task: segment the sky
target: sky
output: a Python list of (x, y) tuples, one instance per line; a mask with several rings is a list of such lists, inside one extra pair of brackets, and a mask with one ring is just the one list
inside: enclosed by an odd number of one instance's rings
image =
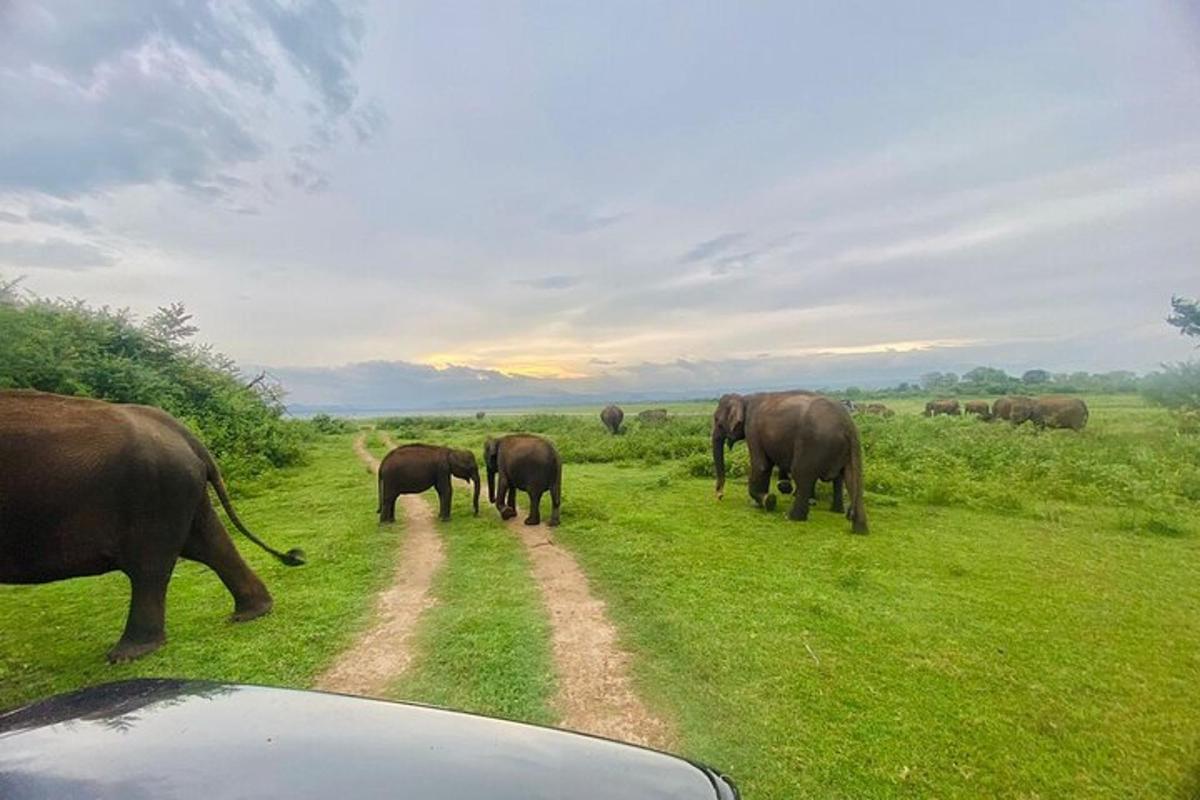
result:
[(1172, 294), (1200, 295), (1200, 11), (1190, 2), (926, 3), (458, 2), (42, 3), (0, 0), (0, 275), (39, 295), (76, 297), (145, 314), (174, 300), (185, 303), (206, 340), (251, 371), (267, 367), (299, 405), (423, 408), (529, 398), (702, 396), (733, 389), (893, 384), (935, 369), (1148, 370), (1196, 352), (1164, 322)]

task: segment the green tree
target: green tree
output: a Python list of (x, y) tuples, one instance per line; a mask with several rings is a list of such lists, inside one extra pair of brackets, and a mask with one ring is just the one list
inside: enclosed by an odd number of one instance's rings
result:
[(1172, 312), (1167, 319), (1168, 324), (1179, 329), (1181, 334), (1191, 337), (1200, 337), (1200, 304), (1197, 300), (1181, 297), (1173, 296), (1171, 300)]
[(1048, 371), (1041, 369), (1031, 369), (1022, 374), (1021, 379), (1022, 383), (1032, 385), (1048, 383), (1051, 379), (1051, 375)]

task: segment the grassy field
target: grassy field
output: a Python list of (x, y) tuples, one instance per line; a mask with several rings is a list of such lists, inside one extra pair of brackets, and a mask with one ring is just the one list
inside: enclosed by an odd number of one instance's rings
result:
[[(541, 432), (555, 440), (565, 458), (563, 523), (554, 536), (577, 556), (633, 653), (637, 689), (678, 723), (681, 751), (730, 771), (750, 800), (802, 797), (1198, 797), (1200, 785), (1200, 437), (1180, 435), (1170, 416), (1131, 397), (1091, 398), (1092, 419), (1083, 434), (918, 415), (924, 401), (895, 402), (896, 418), (862, 418), (872, 535), (850, 536), (845, 519), (821, 509), (803, 524), (753, 508), (745, 494), (745, 445), (735, 448), (725, 501), (713, 499), (707, 432), (711, 404), (669, 404), (675, 418), (663, 426), (627, 421), (623, 436), (605, 435), (595, 414), (388, 419), (380, 422), (394, 437), (469, 446), (478, 453), (486, 434), (520, 429)], [(230, 602), (214, 575), (183, 561), (171, 587), (168, 647), (131, 667), (106, 667), (101, 656), (120, 631), (127, 591), (120, 575), (35, 587), (0, 587), (0, 705), (89, 682), (133, 675), (179, 674), (304, 686), (369, 617), (370, 595), (386, 578), (399, 529), (380, 533), (373, 519), (374, 487), (342, 435), (322, 439), (307, 466), (243, 488), (242, 515), (275, 544), (307, 548), (311, 565), (288, 571), (240, 544), (277, 596), (276, 613), (242, 627), (223, 623)], [(452, 522), (439, 525), (448, 557), (433, 589), (438, 604), (422, 619), (415, 665), (393, 689), (395, 696), (546, 722), (554, 686), (545, 621), (521, 548), (488, 507), (475, 519), (459, 483)]]

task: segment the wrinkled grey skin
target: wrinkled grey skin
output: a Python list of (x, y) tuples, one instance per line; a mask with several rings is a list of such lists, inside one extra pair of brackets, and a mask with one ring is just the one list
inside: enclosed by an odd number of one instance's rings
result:
[(1014, 404), (1010, 413), (1010, 419), (1015, 426), (1029, 420), (1040, 428), (1060, 428), (1081, 431), (1087, 423), (1089, 412), (1084, 401), (1076, 397), (1060, 395), (1039, 396), (1030, 402)]
[(433, 488), (438, 492), (440, 509), (439, 518), (444, 521), (450, 518), (453, 491), (451, 476), (473, 482), (473, 510), (478, 515), (481, 480), (475, 456), (471, 451), (426, 444), (409, 444), (397, 447), (388, 453), (381, 462), (378, 471), (378, 514), (382, 523), (394, 522), (396, 500), (400, 494), (417, 494)]
[(1033, 398), (1021, 395), (1014, 395), (1000, 397), (993, 403), (992, 410), (992, 419), (1010, 420), (1013, 406), (1020, 403), (1033, 403)]
[(991, 419), (991, 412), (988, 402), (981, 400), (974, 400), (965, 402), (964, 409), (966, 414), (973, 414), (986, 421)]
[(956, 399), (941, 399), (939, 400), (932, 400), (926, 403), (924, 415), (928, 417), (936, 416), (942, 414), (956, 416), (961, 416), (960, 402)]
[(650, 424), (658, 424), (665, 423), (668, 419), (668, 411), (665, 409), (647, 409), (638, 413), (638, 420), (643, 423)]
[(617, 435), (620, 431), (621, 425), (624, 417), (624, 413), (622, 409), (616, 405), (610, 404), (604, 408), (600, 414), (602, 422), (612, 435)]
[(299, 549), (282, 553), (267, 546), (246, 528), (234, 511), (216, 464), (202, 443), (183, 425), (161, 409), (27, 391), (0, 391), (0, 583), (36, 584), (115, 571), (125, 572), (131, 584), (131, 600), (124, 633), (108, 655), (109, 662), (130, 661), (159, 648), (165, 641), (165, 605), (168, 583), (179, 556), (212, 568), (235, 600), (233, 621), (250, 620), (267, 613), (274, 603), (266, 587), (241, 557), (213, 508), (207, 488), (211, 487), (235, 528), (290, 567), (305, 562)]
[[(718, 499), (723, 496), (725, 477), (724, 447), (744, 439), (750, 451), (749, 494), (756, 504), (768, 510), (775, 508), (775, 496), (769, 493), (770, 478), (774, 467), (781, 467), (781, 481), (789, 474), (795, 482), (795, 495), (789, 517), (794, 520), (807, 520), (810, 500), (815, 497), (816, 480), (832, 481), (834, 488), (832, 511), (846, 513), (855, 533), (867, 533), (868, 525), (863, 498), (863, 470), (861, 448), (857, 428), (849, 414), (840, 404), (822, 396), (798, 392), (779, 392), (747, 395), (727, 394), (720, 399), (713, 418), (712, 446)], [(848, 510), (844, 505), (843, 488), (849, 490), (851, 501)]]
[(551, 509), (550, 526), (557, 526), (560, 521), (562, 462), (552, 443), (542, 437), (531, 434), (512, 434), (497, 438), (488, 438), (483, 449), (488, 479), (488, 501), (495, 504), (502, 518), (506, 520), (516, 517), (516, 493), (518, 489), (529, 494), (530, 512), (525, 522), (528, 526), (540, 524), (540, 504), (542, 495), (548, 491), (551, 497)]

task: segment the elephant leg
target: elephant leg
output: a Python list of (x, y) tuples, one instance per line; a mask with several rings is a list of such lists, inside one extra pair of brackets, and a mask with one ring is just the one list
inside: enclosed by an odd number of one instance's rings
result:
[(380, 509), (380, 523), (390, 523), (395, 522), (395, 510), (398, 494), (393, 488), (387, 486), (381, 498)]
[(507, 476), (501, 471), (498, 478), (497, 507), (503, 520), (509, 520), (516, 516), (516, 511), (514, 507), (515, 491), (509, 485)]
[(525, 525), (536, 525), (540, 524), (540, 506), (543, 490), (539, 489), (529, 492), (530, 508), (530, 512), (525, 521)]
[(451, 518), (452, 496), (452, 482), (448, 473), (444, 476), (439, 477), (436, 488), (439, 498), (439, 519), (442, 521), (447, 521)]
[(773, 467), (770, 463), (757, 463), (752, 460), (748, 482), (749, 494), (756, 504), (768, 511), (774, 510), (776, 506), (776, 496), (770, 493), (770, 479)]
[(786, 495), (793, 493), (794, 487), (786, 468), (780, 466), (777, 487), (779, 492)]
[(156, 650), (166, 641), (165, 630), (165, 598), (171, 571), (170, 564), (158, 569), (137, 569), (127, 572), (131, 585), (131, 600), (126, 625), (121, 638), (107, 655), (108, 663), (121, 663), (131, 661)]
[(268, 613), (273, 605), (273, 600), (265, 585), (245, 562), (209, 503), (205, 501), (193, 524), (193, 528), (181, 551), (182, 557), (204, 564), (214, 571), (234, 598), (235, 606), (231, 621), (239, 622), (253, 619)]
[(517, 511), (517, 491), (515, 486), (511, 486), (508, 491), (507, 496), (507, 506), (512, 509), (515, 515)]
[(804, 472), (803, 470), (794, 468), (792, 474), (796, 482), (796, 486), (793, 505), (789, 513), (789, 519), (796, 521), (802, 521), (807, 520), (809, 511), (809, 500), (815, 496), (817, 475)]
[(839, 473), (833, 480), (833, 496), (831, 508), (832, 512), (842, 513), (845, 511), (844, 504), (844, 478), (843, 473)]

